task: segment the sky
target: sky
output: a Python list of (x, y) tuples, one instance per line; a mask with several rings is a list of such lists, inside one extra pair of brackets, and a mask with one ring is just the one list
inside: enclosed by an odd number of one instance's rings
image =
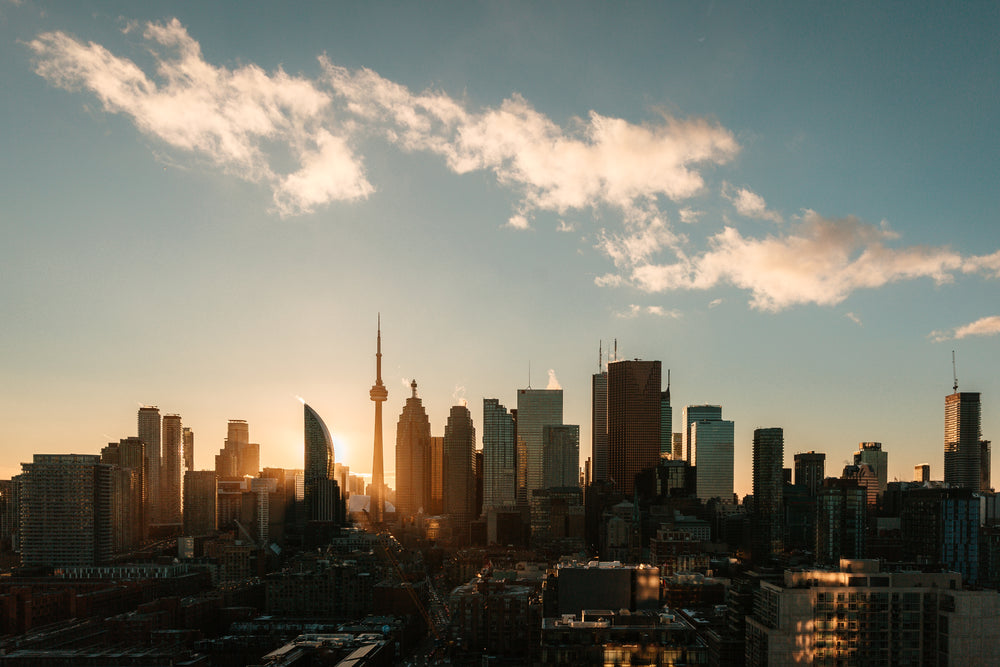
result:
[(358, 473), (371, 471), (376, 320), (381, 312), (387, 476), (391, 479), (396, 421), (415, 378), (435, 435), (442, 435), (450, 406), (467, 400), (481, 439), (482, 397), (516, 407), (516, 389), (562, 387), (565, 423), (581, 425), (581, 461), (590, 455), (590, 378), (617, 340), (618, 358), (658, 359), (670, 370), (675, 432), (685, 404), (719, 404), (735, 425), (735, 491), (750, 493), (753, 428), (784, 427), (786, 467), (797, 451), (826, 451), (828, 475), (838, 475), (861, 441), (880, 441), (888, 454), (890, 479), (911, 480), (914, 464), (930, 462), (934, 479), (943, 477), (943, 405), (953, 383), (952, 349), (960, 390), (982, 392), (983, 438), (1000, 441), (1000, 95), (1000, 5), (993, 3), (764, 3), (424, 3), (56, 2), (0, 0), (0, 477), (16, 474), (33, 453), (96, 453), (108, 442), (136, 434), (136, 408), (154, 404), (195, 430), (197, 468), (212, 468), (230, 419), (246, 419), (264, 465), (302, 467), (302, 398), (321, 414), (336, 438), (336, 458)]

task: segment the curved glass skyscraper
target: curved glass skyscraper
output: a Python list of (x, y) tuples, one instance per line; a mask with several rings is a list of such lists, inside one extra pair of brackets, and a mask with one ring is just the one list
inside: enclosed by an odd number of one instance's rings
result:
[(318, 508), (316, 504), (319, 488), (324, 480), (330, 480), (334, 478), (334, 449), (332, 437), (327, 427), (317, 412), (308, 405), (304, 403), (304, 457), (305, 505), (307, 509), (309, 519), (316, 520), (322, 520), (326, 518), (318, 515)]

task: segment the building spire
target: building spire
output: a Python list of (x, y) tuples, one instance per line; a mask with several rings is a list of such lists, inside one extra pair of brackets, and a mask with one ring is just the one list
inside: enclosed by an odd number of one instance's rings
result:
[(668, 368), (668, 379), (666, 391), (665, 396), (668, 402), (669, 402), (670, 398), (670, 369)]

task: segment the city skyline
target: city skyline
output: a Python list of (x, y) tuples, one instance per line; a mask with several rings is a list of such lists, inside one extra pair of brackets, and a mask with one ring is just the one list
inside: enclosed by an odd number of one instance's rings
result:
[[(372, 462), (371, 325), (380, 310), (386, 320), (383, 373), (390, 416), (401, 410), (416, 377), (434, 436), (441, 437), (450, 407), (466, 399), (480, 434), (482, 397), (513, 407), (519, 388), (561, 387), (564, 423), (579, 424), (581, 461), (590, 455), (593, 351), (618, 339), (618, 359), (659, 360), (672, 374), (673, 431), (685, 405), (718, 404), (735, 426), (736, 492), (749, 493), (753, 429), (782, 427), (786, 468), (797, 452), (826, 452), (828, 474), (837, 474), (861, 442), (881, 442), (888, 455), (888, 478), (911, 479), (914, 464), (930, 462), (933, 479), (943, 479), (943, 397), (952, 392), (951, 349), (957, 349), (959, 391), (982, 394), (982, 439), (996, 441), (1000, 428), (999, 281), (1000, 145), (996, 9), (978, 4), (961, 13), (938, 7), (747, 8), (734, 3), (674, 3), (631, 7), (498, 5), (316, 7), (293, 14), (276, 5), (250, 13), (239, 5), (100, 3), (96, 5), (0, 0), (0, 76), (9, 102), (0, 111), (0, 261), (5, 268), (0, 339), (0, 477), (11, 477), (36, 453), (91, 453), (136, 433), (135, 408), (145, 404), (179, 415), (196, 436), (194, 469), (210, 469), (232, 419), (248, 420), (264, 464), (300, 468), (303, 452), (301, 395), (329, 424), (338, 461), (366, 474)], [(394, 465), (392, 425), (383, 452), (388, 482)]]

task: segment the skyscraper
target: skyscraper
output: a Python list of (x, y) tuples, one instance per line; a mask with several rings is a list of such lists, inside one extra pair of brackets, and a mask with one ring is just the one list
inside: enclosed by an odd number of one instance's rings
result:
[(517, 469), (514, 418), (497, 398), (483, 398), (483, 446), (484, 468), (483, 476), (484, 492), (484, 509), (513, 508), (517, 503)]
[(958, 487), (979, 490), (981, 486), (981, 415), (980, 392), (959, 392), (954, 393), (945, 397), (944, 482)]
[(879, 495), (886, 491), (888, 466), (887, 461), (888, 453), (882, 449), (882, 444), (878, 442), (860, 442), (859, 449), (854, 455), (854, 464), (859, 466), (865, 464), (869, 465), (875, 474), (877, 479), (878, 493)]
[(475, 430), (470, 412), (465, 405), (456, 405), (451, 408), (445, 431), (443, 446), (443, 492), (444, 512), (451, 516), (454, 533), (457, 543), (468, 544), (470, 522), (474, 519), (475, 489), (474, 471), (475, 461)]
[(734, 460), (734, 422), (720, 419), (695, 421), (689, 424), (692, 464), (695, 468), (697, 498), (705, 501), (716, 498), (728, 503), (733, 502)]
[(160, 484), (160, 523), (181, 523), (182, 483), (182, 425), (180, 415), (174, 414), (163, 415), (162, 422), (161, 465)]
[(101, 463), (100, 456), (71, 454), (59, 455), (34, 454), (32, 463), (22, 463), (20, 497), (21, 525), (21, 557), (23, 566), (49, 566), (49, 567), (95, 565), (109, 562), (113, 552), (113, 471), (117, 467)]
[(183, 531), (185, 536), (200, 536), (213, 534), (217, 527), (217, 479), (214, 471), (185, 471), (184, 486), (184, 500)]
[(133, 505), (131, 513), (133, 524), (130, 530), (135, 542), (141, 541), (148, 533), (148, 526), (146, 514), (148, 504), (147, 499), (147, 470), (148, 462), (145, 452), (145, 445), (139, 437), (130, 437), (121, 440), (117, 443), (110, 443), (101, 451), (101, 462), (134, 471), (136, 475), (135, 487), (130, 499)]
[(794, 482), (796, 486), (804, 486), (808, 488), (810, 496), (817, 496), (825, 477), (825, 453), (810, 451), (794, 454), (794, 471), (795, 475)]
[(752, 543), (754, 561), (764, 559), (783, 550), (783, 430), (779, 428), (759, 428), (754, 430), (753, 443), (753, 513), (751, 521), (753, 538)]
[(672, 411), (670, 400), (670, 370), (668, 370), (667, 388), (661, 393), (660, 412), (660, 454), (672, 457), (673, 452)]
[(440, 514), (444, 512), (443, 497), (443, 463), (444, 441), (443, 436), (432, 436), (430, 439), (430, 455), (431, 465), (430, 474), (431, 478), (430, 485), (430, 508), (427, 513), (434, 515)]
[(543, 472), (545, 489), (573, 487), (579, 487), (579, 425), (550, 425), (543, 428), (544, 453)]
[(627, 495), (632, 495), (636, 475), (642, 470), (655, 467), (659, 464), (661, 447), (661, 362), (637, 360), (614, 361), (608, 364), (608, 457), (609, 479), (614, 481), (618, 489)]
[(395, 464), (396, 484), (396, 506), (397, 516), (402, 517), (414, 515), (421, 511), (426, 512), (430, 509), (431, 463), (430, 441), (431, 435), (429, 420), (421, 401), (417, 396), (417, 382), (413, 379), (411, 386), (412, 395), (407, 400), (398, 420), (396, 434)]
[(147, 460), (146, 501), (147, 505), (145, 514), (147, 523), (159, 523), (160, 470), (161, 466), (161, 420), (159, 411), (156, 406), (142, 406), (138, 412), (138, 438), (144, 443)]
[(608, 477), (608, 416), (607, 412), (608, 390), (608, 376), (606, 370), (592, 375), (592, 443), (593, 477), (594, 481), (606, 481)]
[(334, 476), (334, 459), (335, 455), (332, 437), (327, 427), (317, 412), (304, 403), (304, 502), (309, 520), (329, 521), (333, 519), (320, 507), (321, 486), (325, 480), (331, 480)]
[(690, 405), (685, 407), (683, 416), (685, 429), (684, 434), (686, 446), (685, 459), (690, 465), (694, 465), (692, 451), (691, 424), (697, 421), (706, 420), (722, 420), (722, 410), (721, 406), (715, 405)]
[(185, 471), (194, 471), (194, 433), (192, 429), (188, 427), (183, 427), (182, 433), (183, 447), (183, 465)]
[(370, 391), (370, 398), (375, 404), (375, 417), (373, 451), (371, 512), (373, 521), (382, 522), (384, 507), (385, 491), (383, 461), (382, 404), (387, 400), (387, 390), (382, 382), (381, 373), (381, 356), (380, 314), (379, 314), (377, 330), (376, 381)]
[(544, 439), (543, 428), (548, 425), (561, 425), (563, 421), (563, 391), (559, 389), (526, 389), (518, 390), (517, 413), (517, 429), (519, 464), (522, 442), (526, 467), (526, 494), (529, 501), (532, 491), (544, 489)]

